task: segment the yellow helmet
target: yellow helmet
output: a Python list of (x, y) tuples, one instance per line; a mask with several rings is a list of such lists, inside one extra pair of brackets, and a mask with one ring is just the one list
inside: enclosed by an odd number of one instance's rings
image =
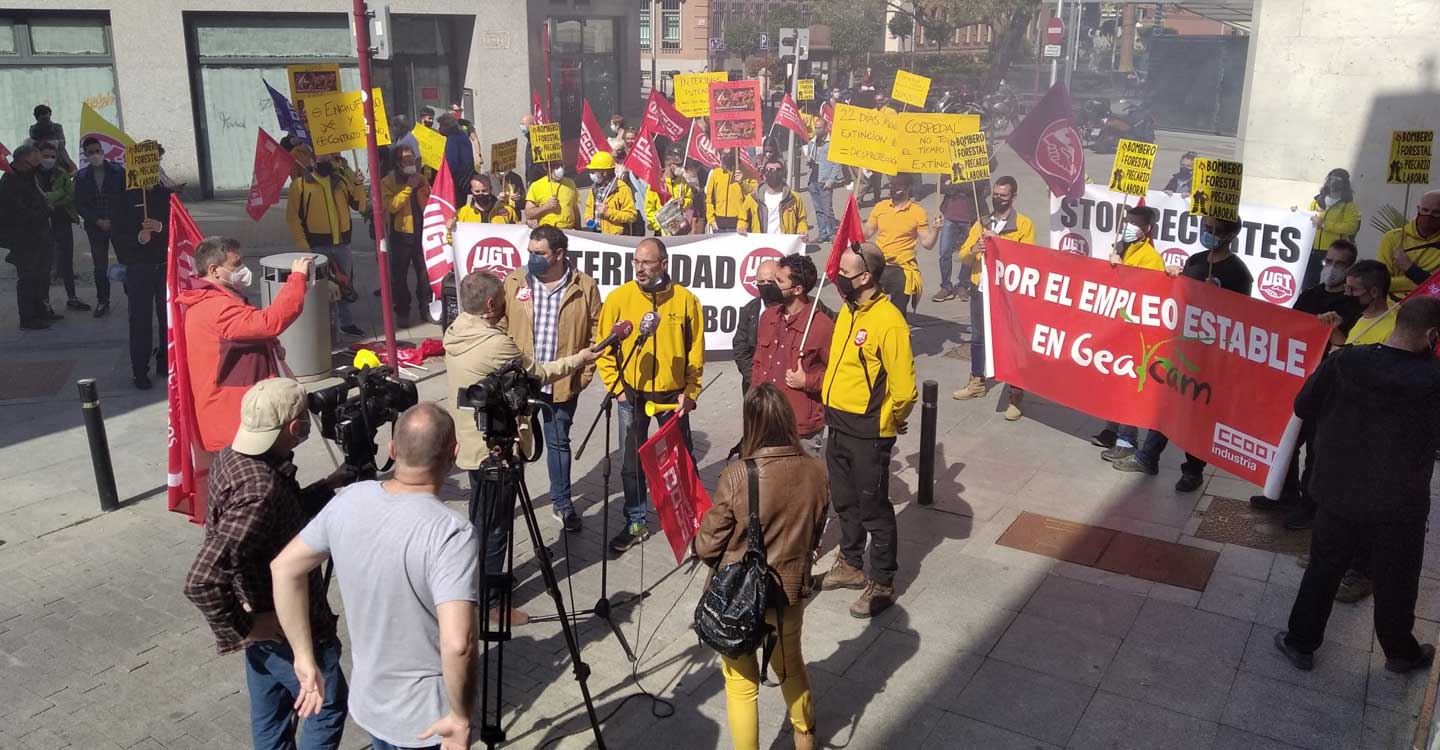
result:
[(614, 156), (610, 152), (600, 151), (594, 155), (586, 167), (589, 170), (611, 170), (616, 168)]

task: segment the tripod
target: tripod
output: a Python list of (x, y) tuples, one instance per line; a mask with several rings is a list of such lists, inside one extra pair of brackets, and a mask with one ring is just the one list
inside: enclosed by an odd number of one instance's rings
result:
[[(602, 508), (602, 544), (609, 538), (609, 513), (612, 466), (611, 422), (613, 405), (621, 389), (629, 389), (625, 379), (625, 372), (631, 359), (642, 348), (646, 334), (642, 331), (636, 344), (622, 362), (619, 353), (620, 347), (618, 341), (612, 348), (611, 354), (619, 365), (615, 384), (610, 388), (575, 455), (577, 459), (582, 455), (602, 416), (605, 420), (605, 448), (601, 464), (603, 493)], [(618, 602), (612, 602), (608, 596), (608, 553), (602, 550), (601, 565), (601, 589), (599, 598), (593, 608), (575, 611), (571, 616), (593, 615), (605, 621), (616, 637), (629, 662), (635, 662), (637, 658), (619, 626), (612, 617), (612, 608), (632, 604), (648, 596), (648, 593), (640, 593)], [(546, 622), (564, 618), (562, 609), (557, 615), (532, 616), (531, 622)]]
[[(472, 496), (469, 511), (470, 522), (480, 530), (481, 555), (485, 561), (480, 589), (481, 691), (481, 740), (492, 750), (506, 738), (500, 720), (502, 700), (504, 643), (512, 638), (510, 623), (514, 557), (513, 534), (513, 515), (517, 502), (525, 520), (538, 567), (555, 607), (595, 740), (596, 748), (606, 748), (587, 682), (591, 670), (581, 657), (580, 648), (565, 609), (548, 550), (544, 543), (524, 476), (524, 463), (516, 458), (513, 439), (487, 440), (491, 453), (480, 465), (480, 484)], [(488, 542), (492, 531), (497, 528), (504, 533), (503, 568), (492, 555)], [(492, 702), (491, 643), (496, 644), (495, 673)], [(496, 614), (496, 622), (492, 629), (490, 611)], [(490, 606), (492, 590), (495, 602)]]

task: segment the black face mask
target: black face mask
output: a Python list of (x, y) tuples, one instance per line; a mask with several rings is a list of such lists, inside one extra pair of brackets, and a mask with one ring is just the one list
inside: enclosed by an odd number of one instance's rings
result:
[(495, 206), (497, 199), (495, 195), (486, 193), (488, 194), (478, 194), (472, 195), (472, 201), (477, 207), (483, 210), (489, 210)]
[(314, 170), (317, 175), (324, 177), (328, 177), (333, 173), (334, 169), (333, 165), (327, 162), (325, 163), (315, 163)]
[(785, 299), (784, 295), (776, 283), (761, 283), (756, 286), (761, 299), (765, 305), (770, 306), (778, 305), (784, 303)]
[(841, 296), (847, 303), (854, 304), (861, 289), (856, 287), (852, 277), (837, 274), (835, 281), (835, 285), (837, 290)]
[(1012, 205), (1012, 199), (1000, 199), (992, 196), (992, 206), (995, 211), (998, 212), (1006, 210)]
[(891, 189), (890, 196), (892, 203), (902, 202), (908, 199), (909, 196), (908, 191), (899, 189)]

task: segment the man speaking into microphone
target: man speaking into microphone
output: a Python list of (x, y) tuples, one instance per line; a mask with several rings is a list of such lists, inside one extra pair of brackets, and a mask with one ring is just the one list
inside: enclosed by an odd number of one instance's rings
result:
[(650, 419), (645, 405), (665, 406), (654, 414), (661, 425), (677, 417), (688, 449), (694, 451), (687, 414), (694, 410), (702, 384), (704, 360), (704, 321), (697, 296), (671, 280), (668, 274), (668, 253), (663, 241), (650, 237), (638, 243), (632, 260), (634, 278), (607, 296), (596, 329), (597, 338), (619, 321), (637, 321), (639, 331), (596, 363), (607, 390), (618, 390), (620, 435), (625, 526), (608, 544), (618, 554), (648, 539), (648, 491), (639, 467), (638, 449), (648, 435)]

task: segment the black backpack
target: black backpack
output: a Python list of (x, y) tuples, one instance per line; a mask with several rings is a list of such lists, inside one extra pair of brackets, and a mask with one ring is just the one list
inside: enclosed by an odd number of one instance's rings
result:
[[(749, 515), (747, 550), (740, 561), (720, 568), (712, 576), (709, 586), (697, 604), (694, 627), (701, 641), (725, 656), (735, 658), (762, 648), (761, 679), (769, 684), (767, 667), (783, 623), (782, 613), (788, 603), (777, 573), (767, 564), (763, 533), (759, 517), (759, 472), (753, 459), (746, 459)], [(768, 609), (776, 609), (779, 628), (773, 628), (764, 620)]]

